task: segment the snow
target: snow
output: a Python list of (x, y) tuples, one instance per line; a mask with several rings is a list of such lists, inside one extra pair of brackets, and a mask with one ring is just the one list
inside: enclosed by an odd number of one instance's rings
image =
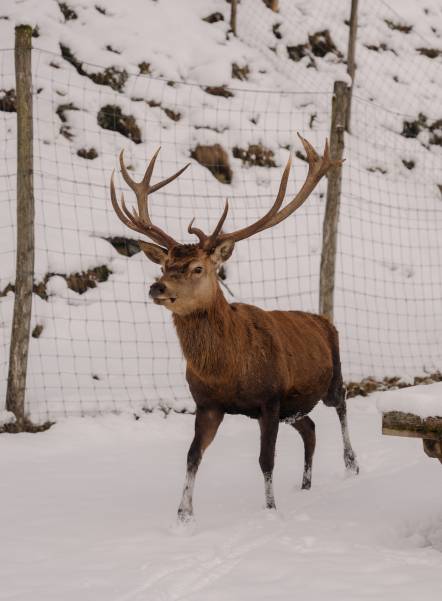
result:
[[(121, 147), (138, 177), (156, 146), (162, 145), (155, 178), (166, 177), (191, 159), (192, 165), (180, 179), (152, 199), (152, 218), (179, 240), (190, 241), (186, 226), (195, 215), (198, 227), (207, 228), (216, 223), (227, 195), (232, 203), (226, 228), (241, 227), (264, 213), (274, 197), (288, 153), (301, 149), (294, 132), (299, 131), (320, 150), (329, 131), (333, 80), (346, 78), (345, 65), (333, 54), (314, 58), (317, 68), (307, 68), (307, 58), (295, 63), (287, 57), (287, 46), (307, 43), (309, 33), (328, 28), (339, 52), (346, 54), (349, 3), (281, 0), (278, 15), (258, 0), (243, 0), (239, 8), (238, 39), (228, 34), (229, 5), (224, 0), (154, 1), (134, 0), (127, 5), (111, 0), (102, 5), (76, 0), (66, 2), (79, 16), (66, 22), (55, 0), (2, 1), (0, 27), (3, 48), (13, 48), (14, 25), (26, 21), (38, 26), (40, 36), (33, 39), (34, 112), (35, 118), (36, 282), (53, 273), (47, 284), (48, 300), (34, 298), (32, 325), (44, 324), (40, 338), (31, 340), (26, 409), (35, 420), (157, 406), (192, 409), (193, 405), (184, 378), (184, 366), (170, 316), (147, 300), (147, 285), (159, 272), (143, 257), (122, 258), (104, 238), (131, 234), (112, 212), (107, 185)], [(357, 57), (358, 68), (352, 107), (352, 133), (346, 140), (335, 296), (335, 321), (340, 332), (343, 369), (346, 380), (390, 375), (408, 377), (442, 369), (442, 323), (439, 306), (442, 295), (440, 170), (442, 147), (428, 144), (428, 131), (422, 131), (415, 140), (401, 136), (404, 120), (413, 120), (423, 111), (430, 121), (440, 119), (441, 59), (429, 59), (415, 51), (420, 47), (440, 48), (440, 1), (393, 3), (401, 18), (379, 0), (360, 6)], [(239, 246), (227, 267), (227, 283), (235, 299), (269, 308), (317, 311), (325, 181), (293, 218)], [(5, 142), (5, 159), (0, 167), (1, 189), (0, 292), (14, 279), (15, 253), (15, 114), (0, 112), (0, 136)], [(218, 143), (227, 149), (234, 176), (231, 186), (221, 183), (189, 156), (197, 144)], [(97, 111), (106, 104), (115, 104), (137, 119), (143, 137), (140, 145), (97, 125)], [(126, 69), (129, 77), (121, 93), (93, 83), (62, 58), (59, 43), (68, 45), (89, 74), (113, 66)], [(81, 296), (66, 287), (61, 274), (80, 272), (105, 264), (112, 272), (109, 279)], [(0, 298), (0, 396), (6, 387), (9, 337), (14, 294)], [(233, 147), (261, 143), (273, 151), (277, 168), (248, 167), (232, 156)], [(0, 52), (1, 89), (14, 88), (13, 51)], [(300, 188), (306, 171), (304, 162), (295, 158), (287, 198)], [(61, 135), (57, 107), (72, 104), (79, 110), (65, 110), (72, 142)], [(205, 93), (207, 85), (227, 85), (234, 95), (227, 99)], [(232, 78), (232, 62), (251, 69), (248, 82)], [(78, 149), (95, 147), (99, 155), (93, 162), (77, 156)], [(386, 20), (414, 25), (409, 34), (389, 29)], [(218, 10), (225, 20), (210, 25), (201, 19)], [(137, 75), (141, 61), (151, 64), (151, 76)], [(134, 202), (117, 174), (117, 192), (124, 190), (129, 204)], [(180, 121), (171, 121), (164, 108), (181, 114)], [(279, 23), (282, 40), (277, 39), (271, 29)], [(372, 51), (367, 46), (385, 44), (387, 50)], [(415, 161), (410, 171), (402, 161)]]
[(1, 599), (20, 601), (77, 601), (80, 597), (86, 601), (291, 601), (300, 597), (306, 601), (388, 601), (437, 600), (442, 586), (441, 556), (442, 550), (442, 482), (439, 462), (426, 458), (418, 440), (381, 436), (380, 418), (372, 399), (355, 398), (349, 404), (350, 434), (362, 468), (359, 477), (345, 477), (339, 424), (335, 411), (321, 405), (311, 414), (317, 425), (317, 450), (313, 464), (312, 490), (300, 491), (303, 462), (302, 440), (290, 426), (280, 425), (275, 473), (276, 514), (263, 510), (264, 492), (258, 461), (260, 432), (256, 422), (240, 416), (228, 416), (203, 460), (196, 480), (195, 501), (196, 521), (193, 530), (178, 530), (174, 523), (185, 473), (185, 456), (193, 434), (193, 416), (172, 414), (166, 418), (158, 411), (135, 420), (132, 415), (62, 420), (46, 433), (0, 436), (0, 468), (2, 491)]
[(378, 407), (381, 412), (397, 411), (414, 414), (422, 418), (433, 417), (442, 417), (442, 383), (435, 383), (430, 385), (424, 385), (414, 386), (401, 390), (392, 390), (381, 394), (377, 403)]

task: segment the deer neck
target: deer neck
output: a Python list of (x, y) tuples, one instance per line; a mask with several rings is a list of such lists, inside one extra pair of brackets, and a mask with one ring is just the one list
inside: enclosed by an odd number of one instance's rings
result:
[(229, 349), (234, 342), (234, 333), (235, 329), (234, 318), (234, 313), (218, 287), (212, 303), (208, 307), (183, 316), (174, 314), (173, 319), (183, 353), (190, 371), (207, 380), (214, 378), (218, 379), (229, 371)]

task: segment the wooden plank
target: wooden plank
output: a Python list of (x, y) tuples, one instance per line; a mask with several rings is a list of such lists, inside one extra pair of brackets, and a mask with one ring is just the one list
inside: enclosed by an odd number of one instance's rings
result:
[(31, 51), (32, 30), (31, 26), (18, 26), (16, 30), (15, 55), (17, 111), (17, 242), (15, 296), (9, 362), (8, 384), (6, 399), (6, 408), (15, 414), (18, 432), (26, 427), (26, 419), (24, 406), (32, 301), (32, 294), (34, 271), (34, 207), (33, 184), (33, 141)]
[(231, 0), (231, 11), (230, 24), (231, 30), (236, 37), (237, 33), (237, 0)]
[(356, 72), (355, 50), (356, 46), (357, 26), (358, 0), (352, 0), (351, 7), (350, 25), (348, 46), (347, 59), (347, 72), (351, 78), (352, 82), (349, 91), (349, 95), (347, 107), (346, 124), (346, 131), (350, 133), (351, 109), (351, 102), (355, 76)]
[(382, 433), (387, 435), (402, 436), (407, 437), (422, 438), (430, 440), (442, 440), (442, 417), (434, 417), (422, 418), (413, 414), (396, 411), (383, 413), (382, 424)]
[[(342, 165), (331, 169), (328, 174), (326, 205), (323, 224), (323, 233), (320, 272), (319, 313), (326, 316), (332, 322), (333, 316), (336, 253), (341, 189)], [(342, 160), (344, 151), (344, 137), (348, 92), (347, 83), (337, 80), (334, 84), (334, 91), (332, 105), (332, 115), (330, 135), (330, 155), (333, 160)]]

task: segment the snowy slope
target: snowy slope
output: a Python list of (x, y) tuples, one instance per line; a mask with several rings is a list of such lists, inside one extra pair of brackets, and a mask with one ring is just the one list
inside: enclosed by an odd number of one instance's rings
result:
[[(0, 27), (3, 48), (13, 48), (13, 25), (26, 22), (38, 27), (33, 60), (35, 97), (36, 281), (47, 279), (47, 301), (35, 295), (32, 326), (44, 326), (39, 338), (32, 339), (28, 385), (28, 409), (35, 418), (155, 406), (193, 407), (183, 377), (183, 364), (169, 316), (146, 300), (146, 286), (157, 270), (138, 254), (129, 259), (119, 255), (103, 237), (129, 234), (109, 207), (108, 180), (122, 146), (137, 175), (142, 173), (147, 157), (161, 144), (158, 177), (167, 175), (186, 162), (196, 145), (219, 143), (227, 150), (234, 177), (231, 184), (222, 184), (197, 162), (151, 204), (153, 217), (180, 239), (188, 241), (187, 224), (194, 215), (204, 229), (217, 219), (226, 195), (232, 199), (228, 227), (238, 227), (265, 211), (275, 193), (289, 150), (300, 150), (294, 133), (299, 130), (320, 149), (329, 130), (332, 81), (347, 78), (340, 54), (346, 54), (348, 3), (281, 0), (278, 15), (256, 0), (242, 0), (238, 17), (238, 38), (227, 35), (229, 6), (224, 0), (99, 2), (68, 1), (78, 17), (66, 19), (54, 0), (2, 1)], [(380, 1), (361, 6), (357, 54), (358, 70), (353, 106), (352, 133), (347, 140), (336, 294), (336, 321), (341, 333), (345, 378), (392, 375), (410, 376), (442, 368), (442, 320), (437, 305), (442, 295), (441, 204), (439, 187), (442, 147), (430, 144), (429, 127), (422, 127), (416, 139), (402, 137), (404, 123), (425, 114), (430, 125), (440, 119), (441, 57), (430, 59), (416, 49), (441, 47), (441, 2), (430, 0), (423, 4), (394, 2), (402, 18)], [(324, 182), (297, 215), (275, 229), (241, 245), (228, 266), (228, 284), (236, 299), (269, 307), (317, 310), (318, 282), (325, 186)], [(15, 114), (0, 112), (0, 134), (6, 141), (0, 194), (2, 218), (0, 292), (14, 279)], [(143, 141), (137, 145), (116, 132), (99, 128), (96, 112), (110, 103), (136, 118)], [(322, 57), (307, 55), (298, 62), (288, 59), (287, 48), (308, 43), (308, 35), (328, 28), (337, 50)], [(69, 289), (63, 276), (104, 265), (112, 271), (108, 280), (81, 295)], [(0, 301), (1, 352), (0, 385), (4, 390), (7, 368), (8, 338), (13, 300), (11, 292)], [(232, 150), (261, 142), (274, 153), (275, 167), (245, 166)], [(127, 72), (127, 79), (120, 91), (95, 83), (88, 76), (113, 67)], [(14, 88), (13, 52), (1, 52), (1, 90)], [(296, 158), (289, 194), (303, 182), (306, 165)], [(207, 93), (206, 86), (226, 86), (233, 95), (229, 99)], [(62, 56), (60, 43), (82, 64), (83, 75)], [(246, 82), (232, 77), (232, 64), (250, 69)], [(77, 151), (94, 148), (99, 156), (92, 161), (80, 157)], [(225, 19), (211, 24), (201, 20), (218, 11)], [(149, 75), (138, 74), (141, 63), (149, 63)], [(64, 110), (64, 124), (56, 110), (71, 105)], [(397, 25), (413, 27), (406, 34)], [(71, 140), (60, 132), (66, 126)]]
[(263, 485), (257, 459), (259, 440), (257, 423), (239, 416), (228, 417), (205, 456), (197, 478), (195, 496), (196, 525), (193, 533), (176, 532), (174, 521), (184, 475), (185, 454), (193, 432), (193, 417), (171, 414), (166, 420), (157, 413), (135, 421), (132, 417), (114, 416), (62, 421), (42, 435), (1, 435), (0, 442), (2, 541), (0, 547), (1, 599), (20, 601), (163, 601), (289, 601), (300, 598), (306, 601), (397, 601), (438, 601), (442, 587), (442, 483), (440, 462), (426, 458), (418, 440), (380, 436), (380, 418), (371, 399), (353, 399), (350, 408), (350, 429), (362, 470), (358, 478), (345, 478), (338, 421), (335, 412), (321, 405), (313, 412), (318, 440), (311, 491), (300, 491), (303, 454), (300, 437), (288, 426), (280, 426), (274, 481), (278, 515), (268, 515), (263, 509)]

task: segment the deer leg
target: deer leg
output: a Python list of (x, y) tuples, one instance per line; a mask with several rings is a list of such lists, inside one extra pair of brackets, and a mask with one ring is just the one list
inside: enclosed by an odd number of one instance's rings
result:
[(311, 488), (312, 462), (316, 443), (315, 424), (309, 415), (291, 422), (291, 424), (299, 433), (303, 439), (304, 447), (304, 469), (302, 483), (302, 489), (307, 490)]
[(347, 419), (347, 411), (345, 398), (344, 397), (336, 407), (336, 409), (340, 422), (344, 448), (344, 461), (347, 471), (357, 474), (359, 473), (359, 468), (357, 460), (350, 441)]
[(194, 438), (190, 446), (187, 457), (187, 470), (181, 502), (178, 509), (178, 516), (179, 520), (184, 522), (190, 520), (193, 516), (193, 492), (196, 473), (205, 450), (213, 440), (224, 416), (222, 412), (210, 409), (201, 409), (197, 408), (196, 413)]
[(277, 436), (279, 425), (279, 403), (274, 407), (264, 409), (259, 420), (261, 435), (261, 446), (259, 460), (260, 465), (264, 478), (265, 494), (266, 508), (271, 509), (276, 509), (274, 497), (272, 476), (273, 474), (275, 450)]

